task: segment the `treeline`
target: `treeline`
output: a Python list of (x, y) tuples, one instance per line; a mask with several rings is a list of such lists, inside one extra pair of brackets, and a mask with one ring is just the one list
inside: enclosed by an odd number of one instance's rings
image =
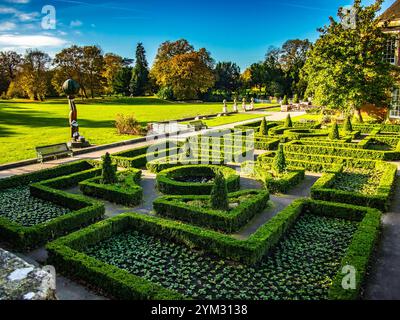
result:
[(261, 98), (291, 96), (304, 96), (307, 85), (300, 77), (300, 71), (306, 62), (306, 55), (311, 46), (309, 40), (289, 40), (280, 48), (271, 48), (267, 53), (264, 60), (253, 64), (242, 73), (238, 65), (233, 62), (215, 62), (208, 51), (204, 48), (197, 50), (185, 39), (172, 42), (168, 41), (161, 44), (151, 69), (148, 64), (143, 44), (138, 42), (134, 59), (122, 57), (112, 53), (104, 54), (99, 46), (72, 46), (57, 53), (53, 59), (47, 53), (37, 50), (27, 50), (24, 56), (12, 51), (0, 52), (0, 95), (4, 98), (20, 97), (36, 100), (62, 95), (62, 83), (70, 77), (80, 84), (80, 95), (85, 98), (117, 94), (127, 96), (139, 96), (156, 94), (161, 98), (171, 100), (188, 100), (199, 99), (207, 101), (219, 101), (236, 97), (251, 96)]

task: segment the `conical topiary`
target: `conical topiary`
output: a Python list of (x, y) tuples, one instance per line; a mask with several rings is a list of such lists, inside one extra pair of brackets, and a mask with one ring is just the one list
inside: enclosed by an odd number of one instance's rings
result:
[(211, 207), (216, 210), (220, 210), (227, 211), (229, 208), (228, 196), (228, 192), (226, 183), (225, 179), (223, 175), (220, 171), (217, 171), (215, 175), (214, 184), (214, 185), (211, 192)]
[(285, 95), (282, 101), (282, 105), (288, 105), (288, 99), (286, 95)]
[(353, 130), (350, 116), (347, 116), (346, 119), (344, 127), (345, 132), (352, 132)]
[(109, 153), (108, 152), (103, 156), (102, 169), (102, 183), (105, 184), (111, 184), (116, 182), (117, 181), (116, 170), (115, 166), (113, 166), (111, 158)]
[(275, 157), (272, 166), (272, 170), (275, 175), (279, 175), (285, 172), (287, 168), (286, 161), (284, 153), (283, 144), (281, 144), (280, 143), (279, 148)]
[(262, 136), (267, 136), (268, 134), (268, 128), (266, 118), (264, 117), (261, 122), (261, 124), (259, 130), (259, 135)]
[(293, 126), (293, 125), (290, 114), (288, 114), (285, 121), (285, 125), (284, 126), (288, 128), (294, 127)]
[(332, 126), (331, 129), (331, 133), (330, 131), (329, 138), (332, 140), (336, 140), (340, 139), (339, 131), (338, 126), (336, 121)]
[(299, 99), (298, 94), (295, 94), (293, 99), (293, 103), (297, 104), (298, 102), (299, 104)]

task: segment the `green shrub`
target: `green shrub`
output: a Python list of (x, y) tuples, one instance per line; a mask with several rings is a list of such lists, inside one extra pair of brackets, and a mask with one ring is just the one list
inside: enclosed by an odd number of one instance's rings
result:
[(282, 105), (288, 105), (288, 100), (287, 95), (285, 95), (282, 101)]
[(340, 138), (338, 126), (336, 121), (332, 126), (331, 129), (331, 130), (329, 134), (329, 139), (332, 140), (339, 140)]
[(353, 129), (350, 116), (347, 116), (345, 122), (344, 127), (344, 131), (347, 132), (353, 132)]
[(264, 116), (260, 126), (259, 132), (259, 136), (264, 137), (266, 137), (268, 134), (268, 127), (267, 122), (265, 117)]
[(144, 129), (142, 128), (140, 124), (137, 120), (134, 115), (130, 115), (118, 114), (116, 115), (115, 126), (119, 134), (140, 135), (144, 133)]
[(215, 175), (214, 182), (211, 192), (210, 199), (210, 203), (212, 208), (216, 210), (228, 211), (229, 207), (228, 196), (228, 192), (225, 179), (222, 173), (218, 171), (217, 171)]
[(298, 94), (295, 94), (293, 98), (293, 103), (298, 104), (299, 103), (299, 99)]
[(290, 114), (288, 114), (285, 121), (284, 127), (288, 128), (292, 128), (293, 126), (292, 120)]
[(278, 176), (282, 174), (287, 170), (287, 166), (284, 151), (283, 144), (281, 144), (278, 149), (278, 151), (273, 161), (272, 167), (272, 171)]
[(112, 161), (109, 153), (108, 152), (103, 156), (102, 163), (102, 183), (105, 184), (112, 184), (116, 182), (117, 180), (116, 171), (116, 167), (112, 165)]

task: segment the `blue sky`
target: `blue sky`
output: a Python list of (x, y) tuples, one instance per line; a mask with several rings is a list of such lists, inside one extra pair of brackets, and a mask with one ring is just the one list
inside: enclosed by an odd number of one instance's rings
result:
[[(39, 48), (53, 55), (62, 48), (72, 44), (85, 45), (97, 44), (101, 46), (104, 52), (113, 52), (125, 57), (133, 57), (136, 43), (140, 41), (144, 43), (150, 64), (152, 62), (160, 42), (185, 38), (197, 48), (204, 47), (208, 49), (216, 61), (235, 61), (243, 70), (252, 63), (261, 60), (270, 46), (278, 46), (288, 39), (301, 38), (308, 38), (313, 41), (319, 36), (316, 29), (327, 23), (330, 15), (336, 16), (338, 7), (352, 4), (352, 0), (223, 0), (204, 0), (200, 1), (180, 0), (122, 0), (118, 1), (104, 0), (0, 0), (0, 50), (12, 49), (22, 52), (27, 48)], [(53, 5), (56, 11), (56, 30), (44, 30), (41, 26), (43, 15), (42, 8), (46, 5)], [(389, 7), (396, 0), (386, 0), (383, 9)], [(369, 4), (373, 0), (365, 0), (363, 4)]]

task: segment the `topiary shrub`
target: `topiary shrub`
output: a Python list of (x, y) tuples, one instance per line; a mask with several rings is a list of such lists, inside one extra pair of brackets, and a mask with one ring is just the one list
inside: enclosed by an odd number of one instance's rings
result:
[(298, 102), (299, 104), (299, 99), (298, 94), (295, 94), (293, 99), (293, 103), (297, 104)]
[(109, 153), (108, 152), (103, 156), (102, 169), (102, 183), (105, 184), (112, 184), (117, 182), (116, 169), (116, 168), (112, 163), (112, 161)]
[(285, 125), (284, 126), (288, 128), (294, 127), (293, 126), (293, 125), (290, 114), (288, 114), (285, 121)]
[(136, 135), (140, 135), (144, 133), (144, 129), (142, 128), (140, 124), (137, 120), (134, 115), (130, 115), (118, 114), (116, 115), (115, 126), (116, 128), (118, 133), (121, 134)]
[(347, 116), (346, 119), (344, 127), (345, 132), (352, 132), (353, 130), (350, 116)]
[(282, 101), (282, 105), (288, 105), (288, 99), (286, 95), (285, 95)]
[(338, 126), (336, 121), (332, 126), (331, 129), (331, 131), (329, 135), (329, 139), (334, 140), (338, 140), (340, 139)]
[(284, 153), (283, 144), (280, 144), (276, 155), (274, 158), (272, 165), (272, 171), (273, 171), (275, 175), (280, 175), (286, 172), (287, 166), (285, 157)]
[(222, 172), (218, 171), (217, 170), (214, 181), (214, 185), (211, 192), (211, 198), (210, 200), (212, 208), (216, 210), (220, 210), (227, 211), (229, 208), (228, 196), (228, 192), (226, 182)]
[(265, 116), (262, 120), (259, 131), (259, 135), (262, 136), (267, 136), (268, 134), (268, 128), (266, 119)]

